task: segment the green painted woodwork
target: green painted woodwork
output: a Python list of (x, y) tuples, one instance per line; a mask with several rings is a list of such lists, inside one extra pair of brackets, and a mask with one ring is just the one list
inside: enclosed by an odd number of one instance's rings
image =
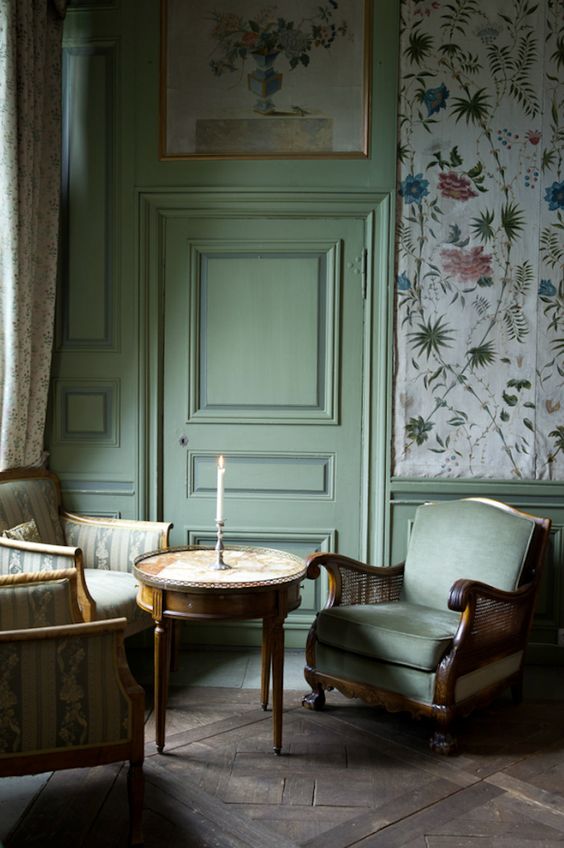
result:
[[(283, 220), (270, 209), (264, 217), (249, 219), (242, 208), (237, 216), (205, 218), (187, 213), (167, 220), (159, 265), (164, 266), (163, 371), (163, 512), (174, 524), (172, 543), (181, 544), (193, 527), (214, 527), (215, 485), (212, 473), (211, 489), (194, 497), (190, 486), (191, 454), (225, 455), (225, 509), (227, 541), (231, 528), (287, 528), (317, 533), (331, 527), (339, 546), (358, 557), (362, 530), (361, 494), (362, 392), (363, 388), (362, 331), (364, 305), (361, 275), (354, 272), (364, 252), (366, 222), (359, 218), (294, 215), (293, 221)], [(302, 453), (333, 465), (330, 496), (311, 494), (303, 500), (298, 492), (274, 503), (264, 485), (266, 470), (262, 469), (263, 486), (253, 492), (254, 469), (261, 466), (262, 455), (273, 452), (299, 468)], [(210, 284), (208, 264), (190, 260), (191, 246), (213, 233), (217, 266), (221, 269)], [(249, 248), (248, 235), (263, 246), (262, 255)], [(232, 458), (237, 466), (237, 480), (231, 476)], [(272, 243), (283, 226), (285, 239)]]
[[(78, 392), (91, 385), (116, 387), (107, 438), (86, 439), (89, 426), (101, 426), (97, 412), (90, 423), (84, 407), (72, 410), (70, 425), (55, 391), (49, 415), (47, 443), (51, 465), (61, 476), (66, 507), (86, 514), (161, 517), (170, 463), (187, 506), (173, 506), (180, 514), (177, 532), (190, 543), (213, 539), (214, 464), (220, 444), (229, 457), (230, 484), (238, 493), (226, 495), (227, 527), (234, 542), (269, 545), (299, 552), (338, 547), (376, 563), (398, 561), (405, 551), (408, 530), (416, 505), (426, 500), (479, 494), (500, 498), (553, 519), (555, 527), (533, 635), (539, 656), (555, 658), (557, 627), (564, 627), (563, 484), (449, 480), (394, 480), (389, 478), (393, 355), (393, 234), (395, 182), (399, 0), (374, 3), (370, 155), (366, 159), (159, 161), (159, 0), (74, 0), (65, 20), (65, 147), (63, 245), (54, 384)], [(355, 334), (354, 356), (360, 359), (360, 411), (363, 433), (344, 508), (334, 500), (339, 484), (339, 450), (331, 443), (349, 390), (331, 376), (341, 370), (342, 339)], [(351, 231), (356, 245), (366, 247), (366, 299), (355, 325), (344, 299), (328, 308), (327, 297), (343, 298), (342, 281), (354, 279), (358, 295), (362, 266), (348, 267)], [(192, 302), (182, 303), (182, 314), (170, 316), (169, 281), (183, 277), (193, 294), (206, 273), (213, 305), (204, 322)], [(303, 603), (287, 626), (286, 644), (303, 646), (309, 622), (323, 599), (323, 585), (306, 583)], [(259, 624), (221, 624), (189, 636), (213, 644), (258, 644)], [(180, 424), (170, 418), (168, 367), (184, 391)], [(268, 299), (277, 324), (253, 329), (252, 313), (255, 307), (264, 316)], [(252, 276), (259, 252), (268, 244), (268, 274)], [(342, 508), (358, 515), (342, 539), (335, 534), (343, 525)], [(185, 321), (184, 351), (168, 365)], [(321, 335), (303, 333), (313, 315)], [(253, 382), (239, 382), (236, 374), (253, 369)], [(225, 323), (218, 321), (217, 300), (225, 305)], [(186, 427), (189, 443), (184, 449), (176, 443)], [(218, 352), (227, 339), (234, 360)], [(267, 397), (268, 411), (252, 408)], [(265, 338), (274, 346), (264, 358)], [(193, 331), (204, 328), (204, 337), (197, 341)], [(203, 373), (208, 394), (200, 392)], [(338, 349), (329, 348), (342, 332)]]

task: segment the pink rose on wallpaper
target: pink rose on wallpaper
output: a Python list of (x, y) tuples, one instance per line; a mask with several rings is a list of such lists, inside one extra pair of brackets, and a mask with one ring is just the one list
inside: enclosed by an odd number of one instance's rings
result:
[(491, 276), (492, 272), (492, 268), (491, 264), (492, 258), (491, 254), (484, 254), (482, 245), (467, 249), (457, 248), (441, 250), (441, 256), (445, 273), (451, 274), (464, 282), (476, 282), (481, 278), (486, 278)]
[(473, 190), (471, 182), (468, 178), (453, 171), (439, 173), (438, 181), (439, 189), (443, 197), (458, 200), (464, 201), (477, 196), (477, 192)]

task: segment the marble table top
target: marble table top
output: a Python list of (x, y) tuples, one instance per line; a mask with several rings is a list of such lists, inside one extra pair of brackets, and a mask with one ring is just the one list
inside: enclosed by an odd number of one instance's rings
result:
[(143, 555), (136, 559), (133, 569), (134, 575), (145, 584), (161, 588), (181, 589), (202, 588), (249, 588), (282, 584), (304, 577), (306, 570), (304, 561), (296, 555), (271, 548), (226, 546), (223, 552), (223, 562), (230, 567), (224, 571), (212, 568), (217, 559), (215, 548), (200, 546), (187, 546)]

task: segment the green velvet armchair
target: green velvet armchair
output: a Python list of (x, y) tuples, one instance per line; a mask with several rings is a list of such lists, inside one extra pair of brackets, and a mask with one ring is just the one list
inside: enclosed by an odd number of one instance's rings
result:
[(82, 621), (77, 598), (77, 569), (0, 576), (0, 777), (29, 774), (129, 760), (128, 785), (130, 812), (130, 845), (142, 845), (144, 725), (144, 691), (132, 678), (126, 661), (123, 641), (126, 622), (124, 618), (86, 623)]
[(131, 572), (134, 559), (143, 553), (168, 547), (170, 523), (79, 516), (62, 511), (60, 483), (56, 475), (44, 469), (16, 469), (0, 473), (0, 575), (76, 568), (79, 601), (84, 620), (91, 621), (123, 616), (127, 619), (126, 637), (153, 625), (151, 617), (136, 604), (137, 584)]
[(350, 697), (358, 697), (368, 703), (434, 720), (431, 748), (440, 753), (456, 752), (455, 720), (490, 701), (509, 686), (516, 702), (521, 698), (524, 657), (551, 523), (490, 499), (470, 498), (425, 504), (417, 509), (410, 537), (405, 563), (390, 567), (374, 567), (334, 553), (314, 553), (308, 560), (307, 577), (317, 579), (321, 565), (327, 569), (329, 580), (329, 600), (312, 625), (307, 641), (305, 676), (313, 691), (302, 700), (305, 707), (321, 710), (325, 702), (325, 690), (335, 688)]

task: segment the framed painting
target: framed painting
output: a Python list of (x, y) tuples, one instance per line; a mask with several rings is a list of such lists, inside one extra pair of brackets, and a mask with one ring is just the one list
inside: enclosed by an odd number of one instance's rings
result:
[(161, 0), (161, 105), (160, 154), (162, 159), (355, 158), (367, 157), (370, 98), (371, 0), (279, 0), (269, 4), (261, 0), (198, 0), (197, 4), (182, 0)]

